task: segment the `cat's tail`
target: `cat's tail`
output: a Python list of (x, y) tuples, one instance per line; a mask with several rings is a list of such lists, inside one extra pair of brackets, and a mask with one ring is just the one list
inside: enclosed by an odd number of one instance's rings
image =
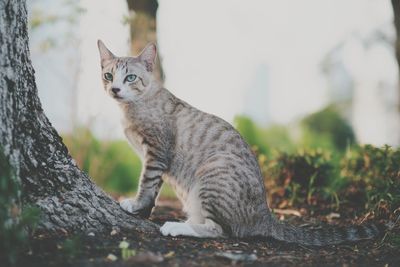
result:
[(269, 227), (268, 235), (278, 240), (293, 243), (310, 246), (320, 246), (333, 245), (348, 242), (354, 242), (368, 239), (372, 239), (380, 235), (384, 231), (384, 227), (373, 224), (352, 225), (344, 227), (332, 226), (326, 226), (319, 228), (311, 228), (297, 227), (284, 222), (278, 221), (274, 217), (272, 227)]

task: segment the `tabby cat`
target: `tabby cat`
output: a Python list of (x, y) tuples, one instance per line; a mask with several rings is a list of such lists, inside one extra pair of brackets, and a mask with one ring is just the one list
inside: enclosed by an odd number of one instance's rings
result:
[(236, 237), (262, 236), (305, 245), (320, 246), (373, 238), (379, 233), (378, 228), (373, 225), (352, 226), (345, 228), (329, 227), (318, 229), (307, 229), (293, 226), (277, 220), (268, 208), (263, 178), (257, 161), (249, 146), (235, 129), (228, 123), (213, 115), (202, 112), (176, 97), (151, 77), (155, 66), (156, 48), (155, 44), (150, 44), (136, 57), (117, 57), (108, 50), (99, 39), (98, 44), (101, 60), (102, 76), (106, 92), (116, 100), (123, 112), (123, 125), (125, 134), (130, 143), (141, 157), (143, 166), (137, 197), (120, 202), (123, 209), (135, 215), (146, 217), (150, 215), (163, 182), (170, 184), (174, 189), (183, 206), (188, 218), (186, 222), (167, 222), (159, 229), (164, 236), (189, 236), (211, 238), (231, 236)]

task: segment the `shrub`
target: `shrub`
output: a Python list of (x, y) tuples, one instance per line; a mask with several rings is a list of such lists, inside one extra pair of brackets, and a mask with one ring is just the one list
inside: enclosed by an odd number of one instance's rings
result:
[(249, 117), (243, 116), (236, 116), (234, 120), (235, 127), (238, 131), (248, 143), (252, 146), (256, 146), (260, 152), (265, 154), (269, 152), (269, 149), (265, 141), (260, 138), (260, 131), (258, 127)]
[(274, 149), (278, 149), (285, 151), (293, 151), (295, 146), (294, 145), (289, 134), (289, 131), (287, 127), (279, 125), (272, 125), (267, 128), (263, 128), (259, 126), (253, 121), (249, 117), (243, 116), (236, 116), (234, 122), (235, 127), (238, 131), (243, 137), (246, 141), (250, 145), (257, 148), (257, 151), (263, 154), (270, 155)]
[(330, 198), (336, 202), (338, 201), (335, 189), (341, 185), (339, 181), (335, 167), (332, 163), (330, 154), (321, 150), (310, 149), (306, 150), (302, 149), (294, 153), (277, 152), (273, 159), (268, 162), (266, 157), (262, 155), (259, 158), (260, 164), (266, 180), (267, 186), (272, 196), (274, 193), (278, 196), (288, 198), (290, 205), (297, 204), (306, 201), (310, 204), (314, 203), (317, 198)]
[(336, 149), (339, 151), (344, 151), (347, 146), (355, 143), (355, 135), (350, 125), (341, 116), (334, 106), (331, 105), (322, 110), (307, 116), (300, 122), (303, 130), (303, 145), (315, 148), (317, 147), (331, 149)]
[(400, 149), (394, 149), (388, 146), (379, 148), (369, 145), (363, 146), (354, 146), (348, 150), (341, 162), (341, 175), (350, 181), (353, 186), (347, 188), (343, 193), (348, 197), (355, 199), (355, 196), (360, 201), (366, 202), (365, 209), (375, 211), (382, 215), (386, 215), (391, 213), (400, 207)]

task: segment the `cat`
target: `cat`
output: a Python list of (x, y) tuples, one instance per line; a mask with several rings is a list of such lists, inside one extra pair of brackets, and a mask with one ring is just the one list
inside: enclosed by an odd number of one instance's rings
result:
[(311, 246), (322, 246), (374, 238), (380, 233), (376, 225), (349, 226), (345, 228), (331, 227), (324, 227), (320, 229), (308, 229), (294, 226), (277, 220), (268, 207), (263, 177), (255, 155), (240, 134), (227, 122), (213, 115), (202, 112), (176, 97), (156, 81), (153, 76), (157, 51), (155, 44), (148, 44), (137, 57), (116, 57), (99, 39), (98, 44), (101, 60), (102, 78), (106, 93), (116, 100), (123, 112), (123, 122), (124, 132), (129, 142), (140, 156), (143, 163), (143, 168), (136, 198), (123, 200), (120, 204), (123, 209), (136, 216), (149, 217), (164, 181), (170, 184), (181, 202), (188, 217), (186, 222), (166, 222), (160, 229), (163, 236), (190, 236), (202, 238), (233, 237), (250, 237), (254, 236), (271, 237), (277, 240)]

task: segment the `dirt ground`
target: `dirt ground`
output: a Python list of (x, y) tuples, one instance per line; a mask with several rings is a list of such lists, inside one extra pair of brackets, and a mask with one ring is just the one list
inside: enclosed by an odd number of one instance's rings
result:
[[(95, 267), (110, 266), (114, 267), (121, 266), (261, 266), (386, 266), (400, 266), (400, 247), (389, 240), (394, 237), (400, 239), (400, 230), (398, 225), (389, 235), (385, 235), (375, 240), (337, 246), (321, 248), (311, 248), (265, 239), (212, 239), (180, 238), (164, 237), (159, 234), (129, 233), (113, 232), (106, 236), (86, 235), (71, 237), (48, 237), (44, 234), (37, 233), (34, 237), (30, 248), (19, 260), (19, 266), (86, 266)], [(357, 222), (351, 216), (332, 213), (327, 214), (322, 211), (314, 211), (312, 216), (304, 208), (298, 211), (287, 209), (279, 212), (294, 214), (284, 216), (286, 220), (297, 225), (308, 225), (317, 223), (322, 221), (340, 225)], [(169, 220), (184, 220), (184, 215), (180, 210), (180, 204), (176, 201), (165, 201), (160, 201), (150, 219), (160, 225)], [(134, 255), (124, 260), (122, 256), (122, 250), (118, 247), (123, 240), (129, 243), (129, 250), (134, 250)]]

